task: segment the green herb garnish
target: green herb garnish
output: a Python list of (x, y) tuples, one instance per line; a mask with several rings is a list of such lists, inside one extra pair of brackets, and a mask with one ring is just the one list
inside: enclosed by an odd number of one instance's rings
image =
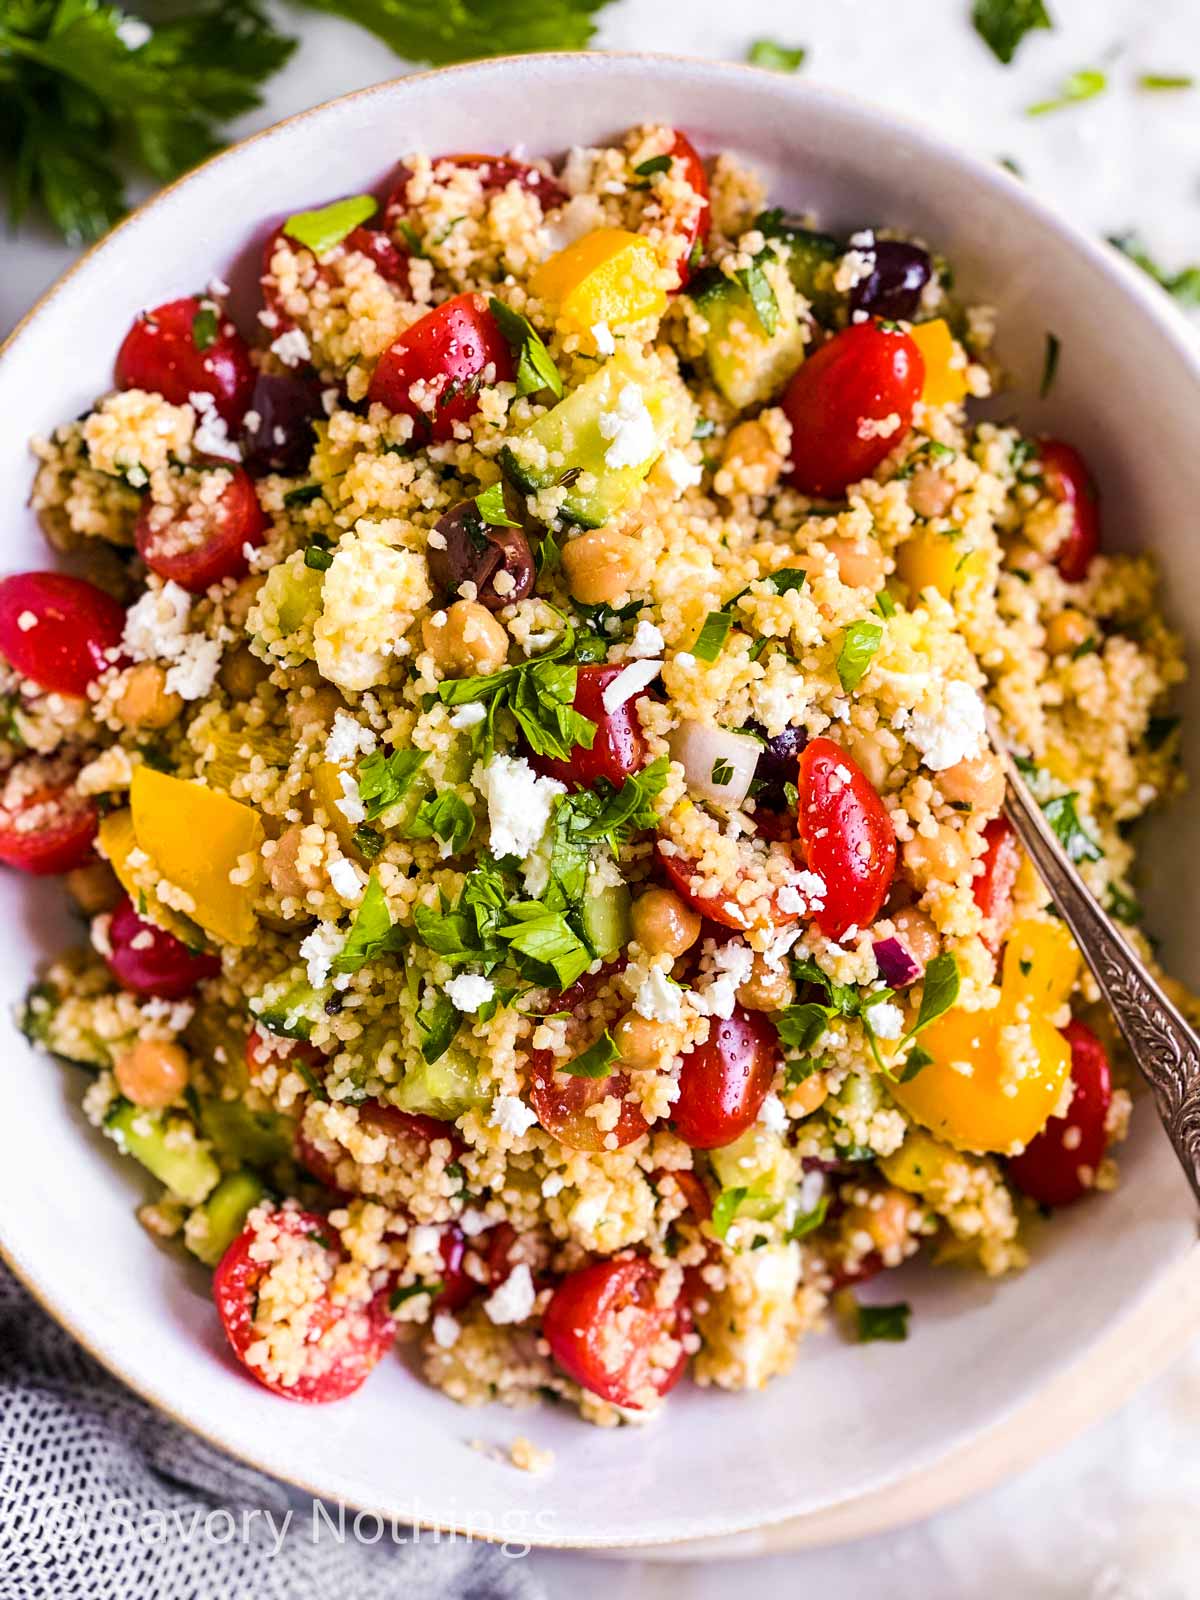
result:
[(613, 1064), (619, 1059), (619, 1052), (607, 1028), (596, 1041), (578, 1056), (558, 1069), (571, 1076), (597, 1080), (610, 1076)]
[(475, 822), (472, 810), (454, 790), (447, 790), (427, 797), (422, 800), (413, 818), (402, 831), (406, 837), (417, 839), (436, 838), (442, 844), (445, 856), (459, 855), (467, 846), (474, 831)]
[(1168, 272), (1156, 263), (1136, 233), (1128, 232), (1124, 234), (1109, 236), (1109, 242), (1145, 272), (1183, 306), (1193, 308), (1200, 306), (1200, 266), (1188, 266), (1175, 273)]
[(489, 298), (489, 307), (517, 362), (516, 383), (518, 396), (548, 390), (557, 398), (561, 398), (564, 392), (561, 377), (544, 343), (528, 319), (493, 296)]
[(714, 1203), (711, 1224), (714, 1234), (723, 1241), (726, 1237), (729, 1227), (748, 1192), (744, 1185), (721, 1190)]
[(1147, 72), (1139, 75), (1137, 79), (1137, 85), (1140, 89), (1148, 91), (1170, 91), (1189, 90), (1195, 86), (1196, 80), (1193, 76), (1185, 74), (1168, 74)]
[(883, 629), (879, 623), (863, 620), (851, 624), (845, 632), (835, 667), (843, 689), (849, 695), (859, 686), (882, 642)]
[(829, 1202), (829, 1197), (823, 1193), (813, 1209), (796, 1217), (791, 1226), (787, 1231), (786, 1238), (790, 1241), (800, 1239), (823, 1225), (827, 1217)]
[(474, 503), (483, 522), (490, 526), (519, 527), (519, 523), (508, 516), (505, 505), (503, 484), (498, 481), (475, 497)]
[(1053, 23), (1042, 0), (975, 0), (972, 13), (972, 21), (976, 31), (1003, 64), (1011, 64), (1018, 47), (1028, 33), (1040, 29), (1052, 29)]
[(696, 659), (709, 663), (715, 661), (721, 653), (728, 638), (732, 624), (732, 617), (728, 610), (709, 612), (691, 651)]
[(305, 548), (304, 555), (304, 565), (311, 570), (324, 571), (328, 570), (334, 561), (333, 552), (325, 545), (314, 541)]
[(208, 302), (202, 302), (192, 320), (192, 335), (195, 348), (199, 351), (207, 350), (215, 343), (218, 333), (218, 316), (216, 307)]
[(324, 207), (295, 213), (284, 222), (282, 232), (308, 249), (319, 259), (329, 254), (357, 227), (366, 222), (376, 211), (377, 203), (372, 196), (363, 194), (337, 200)]
[(405, 796), (427, 758), (427, 752), (413, 749), (397, 749), (388, 754), (379, 749), (368, 755), (360, 762), (357, 774), (358, 792), (365, 809), (367, 820), (374, 820)]
[(1065, 79), (1058, 95), (1052, 98), (1034, 103), (1027, 108), (1027, 115), (1033, 117), (1055, 112), (1092, 99), (1103, 93), (1109, 87), (1106, 73), (1098, 69), (1078, 69)]
[(389, 1297), (389, 1309), (394, 1312), (405, 1302), (420, 1295), (427, 1295), (434, 1297), (440, 1294), (444, 1288), (443, 1282), (439, 1280), (428, 1284), (418, 1283), (394, 1289)]
[(1047, 822), (1064, 848), (1069, 858), (1073, 863), (1102, 860), (1103, 851), (1082, 826), (1077, 811), (1078, 793), (1073, 791), (1064, 795), (1058, 796), (1044, 803), (1042, 809)]
[(747, 53), (747, 62), (756, 66), (788, 73), (796, 72), (803, 65), (808, 51), (803, 47), (790, 47), (766, 38), (759, 38), (752, 43)]
[(378, 879), (372, 874), (342, 949), (331, 963), (331, 971), (341, 974), (351, 974), (377, 956), (402, 949), (405, 939), (403, 930), (393, 926), (384, 893)]
[(908, 1339), (908, 1324), (912, 1309), (907, 1303), (879, 1306), (857, 1305), (857, 1336), (859, 1342), (889, 1341), (902, 1342)]

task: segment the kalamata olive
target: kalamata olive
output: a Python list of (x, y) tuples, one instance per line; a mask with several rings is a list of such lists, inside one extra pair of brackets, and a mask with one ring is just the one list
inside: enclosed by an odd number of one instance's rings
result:
[(755, 774), (754, 796), (758, 805), (770, 810), (783, 810), (790, 807), (785, 785), (796, 786), (798, 762), (807, 742), (807, 734), (803, 728), (790, 726), (777, 735), (767, 740), (760, 754)]
[(444, 600), (450, 600), (460, 595), (464, 584), (474, 584), (477, 601), (494, 612), (527, 596), (534, 586), (535, 567), (529, 541), (519, 527), (490, 525), (484, 521), (474, 499), (457, 504), (439, 520), (430, 537), (427, 556), (430, 577)]
[(850, 309), (889, 319), (911, 319), (918, 308), (922, 292), (932, 276), (932, 263), (927, 251), (918, 246), (898, 240), (879, 240), (874, 247), (874, 267), (870, 275), (859, 282), (851, 292)]
[(297, 474), (307, 469), (314, 443), (313, 421), (323, 415), (319, 383), (292, 375), (272, 376), (258, 375), (243, 422), (241, 439), (244, 464), (253, 477), (273, 472)]

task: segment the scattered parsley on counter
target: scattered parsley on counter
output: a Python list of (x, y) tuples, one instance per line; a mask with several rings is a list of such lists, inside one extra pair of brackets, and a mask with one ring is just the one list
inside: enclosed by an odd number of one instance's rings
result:
[(747, 62), (756, 66), (788, 73), (796, 72), (805, 63), (807, 48), (787, 46), (767, 38), (759, 38), (752, 43), (747, 53)]
[(1019, 46), (1029, 32), (1041, 29), (1052, 29), (1054, 24), (1042, 0), (975, 0), (972, 12), (972, 21), (976, 31), (1003, 64), (1010, 65)]
[(1119, 235), (1109, 236), (1109, 242), (1146, 273), (1184, 307), (1192, 308), (1200, 307), (1200, 266), (1188, 266), (1173, 274), (1166, 271), (1151, 257), (1143, 242), (1135, 232), (1129, 232)]
[(912, 1309), (908, 1303), (901, 1302), (893, 1305), (877, 1306), (857, 1305), (857, 1336), (859, 1342), (891, 1341), (902, 1342), (908, 1339), (908, 1324)]
[(1095, 98), (1105, 92), (1108, 87), (1107, 74), (1098, 69), (1078, 69), (1065, 79), (1058, 95), (1049, 99), (1033, 103), (1027, 109), (1027, 115), (1033, 117), (1055, 112)]

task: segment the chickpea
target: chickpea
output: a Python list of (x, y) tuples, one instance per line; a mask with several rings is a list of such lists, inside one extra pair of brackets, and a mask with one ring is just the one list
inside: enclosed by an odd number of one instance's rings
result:
[(909, 1220), (914, 1210), (912, 1198), (899, 1189), (889, 1186), (873, 1196), (867, 1204), (850, 1206), (843, 1217), (843, 1235), (851, 1240), (858, 1232), (865, 1232), (886, 1262), (894, 1262), (901, 1258), (910, 1237)]
[(265, 581), (265, 574), (249, 575), (240, 581), (225, 602), (225, 616), (232, 627), (245, 628), (250, 608), (256, 603), (260, 589)]
[(498, 670), (506, 664), (509, 640), (504, 627), (485, 607), (474, 601), (458, 600), (444, 610), (426, 618), (422, 625), (423, 642), (444, 677), (464, 677), (484, 675)]
[(934, 881), (956, 883), (965, 879), (970, 867), (970, 858), (966, 847), (958, 832), (945, 825), (939, 827), (933, 838), (917, 833), (903, 845), (904, 867), (911, 880), (920, 888)]
[(633, 1069), (647, 1068), (656, 1064), (662, 1056), (664, 1045), (662, 1025), (645, 1018), (634, 1012), (629, 1012), (613, 1027), (612, 1036), (623, 1063)]
[(183, 710), (183, 701), (180, 695), (166, 689), (166, 671), (156, 662), (144, 661), (127, 670), (121, 692), (113, 707), (114, 715), (128, 729), (162, 729), (169, 725)]
[(730, 430), (723, 447), (722, 462), (732, 481), (732, 487), (744, 489), (752, 493), (763, 494), (770, 492), (778, 482), (782, 467), (782, 460), (772, 441), (769, 430), (761, 421), (752, 419), (740, 423)]
[(637, 942), (651, 955), (668, 954), (676, 958), (694, 945), (701, 932), (701, 918), (673, 890), (654, 886), (640, 895), (632, 907), (632, 928)]
[(1074, 652), (1095, 635), (1093, 626), (1079, 610), (1068, 608), (1051, 619), (1047, 625), (1045, 637), (1046, 649), (1053, 656)]
[(946, 514), (954, 499), (956, 491), (954, 485), (944, 473), (933, 467), (925, 466), (917, 469), (914, 473), (909, 485), (909, 502), (916, 514), (925, 519), (935, 518)]
[(836, 560), (842, 583), (852, 587), (864, 587), (876, 592), (883, 586), (886, 576), (886, 559), (878, 541), (868, 535), (859, 538), (833, 537), (824, 540), (826, 547)]
[(961, 761), (937, 774), (937, 781), (943, 795), (948, 802), (969, 808), (973, 813), (989, 817), (998, 813), (1003, 802), (1005, 791), (1005, 776), (1000, 760), (991, 750), (985, 750), (979, 756)]
[(780, 1010), (790, 1004), (794, 995), (794, 987), (787, 969), (782, 964), (776, 968), (769, 967), (760, 953), (755, 953), (751, 977), (737, 989), (738, 1002), (749, 1010), (768, 1012)]
[(165, 1107), (179, 1098), (188, 1082), (188, 1058), (184, 1050), (176, 1043), (161, 1040), (141, 1039), (119, 1054), (114, 1061), (114, 1075), (121, 1094), (138, 1106), (154, 1110)]
[(298, 741), (311, 729), (326, 730), (332, 725), (336, 712), (346, 704), (339, 692), (332, 685), (321, 683), (309, 693), (289, 698), (286, 714), (292, 737)]
[(118, 904), (124, 892), (108, 863), (98, 860), (84, 866), (73, 869), (65, 875), (66, 888), (81, 912), (90, 917), (111, 910)]
[(288, 827), (275, 842), (274, 850), (267, 860), (266, 872), (273, 889), (281, 896), (303, 897), (307, 889), (317, 887), (318, 878), (315, 866), (307, 864), (301, 868), (299, 858), (304, 844), (302, 824), (296, 823)]
[(808, 1116), (820, 1108), (828, 1097), (829, 1090), (826, 1075), (819, 1071), (812, 1074), (786, 1094), (787, 1108), (800, 1117)]
[(941, 950), (941, 937), (933, 921), (923, 912), (912, 906), (894, 913), (892, 919), (896, 932), (895, 936), (921, 966), (927, 966)]
[(562, 549), (562, 564), (569, 590), (576, 600), (585, 604), (611, 603), (636, 590), (644, 588), (648, 578), (650, 565), (646, 551), (635, 538), (612, 529), (602, 528), (583, 533), (570, 541)]
[(242, 645), (225, 656), (219, 672), (219, 680), (234, 701), (248, 700), (253, 696), (259, 684), (266, 678), (269, 670), (265, 664), (253, 655), (248, 646)]

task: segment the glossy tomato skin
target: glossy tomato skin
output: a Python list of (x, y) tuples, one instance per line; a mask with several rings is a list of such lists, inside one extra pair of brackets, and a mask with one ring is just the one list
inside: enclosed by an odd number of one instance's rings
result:
[(644, 1258), (635, 1256), (598, 1262), (566, 1276), (555, 1290), (543, 1314), (542, 1332), (556, 1361), (576, 1382), (611, 1403), (642, 1410), (652, 1395), (664, 1395), (681, 1379), (688, 1358), (683, 1350), (669, 1367), (652, 1365), (651, 1354), (656, 1344), (666, 1336), (682, 1341), (691, 1328), (690, 1312), (683, 1298), (664, 1308), (654, 1302), (660, 1272)]
[[(915, 342), (904, 332), (870, 321), (850, 326), (830, 339), (803, 363), (788, 384), (781, 403), (793, 429), (791, 483), (807, 495), (824, 499), (838, 498), (849, 485), (867, 477), (903, 439), (924, 386), (925, 362)], [(886, 435), (875, 431), (877, 424), (886, 427)]]
[(241, 423), (255, 378), (249, 348), (231, 321), (218, 311), (216, 337), (207, 345), (197, 343), (196, 318), (213, 303), (191, 296), (171, 301), (139, 315), (125, 337), (116, 359), (115, 376), (120, 389), (138, 388), (162, 395), (170, 404), (185, 404), (193, 392), (212, 394), (218, 413), (231, 428)]
[[(268, 1270), (250, 1254), (261, 1234), (253, 1222), (233, 1241), (214, 1272), (213, 1295), (219, 1316), (234, 1354), (256, 1380), (271, 1391), (301, 1403), (327, 1403), (355, 1393), (395, 1339), (395, 1324), (388, 1311), (389, 1290), (383, 1289), (364, 1305), (335, 1304), (326, 1293), (312, 1307), (308, 1325), (306, 1366), (295, 1383), (287, 1384), (247, 1362), (247, 1350), (258, 1338), (254, 1318), (259, 1285)], [(334, 1262), (344, 1259), (340, 1239), (326, 1218), (310, 1212), (282, 1210), (272, 1213), (269, 1220), (281, 1233), (316, 1238)]]
[(1080, 582), (1086, 577), (1092, 562), (1099, 550), (1101, 540), (1098, 490), (1083, 457), (1070, 445), (1060, 440), (1042, 439), (1039, 451), (1046, 480), (1053, 493), (1070, 507), (1072, 518), (1070, 533), (1055, 555), (1055, 562), (1062, 577), (1069, 582)]
[(209, 952), (193, 953), (174, 935), (139, 916), (126, 896), (112, 912), (108, 928), (108, 951), (104, 958), (110, 970), (122, 986), (135, 994), (173, 1000), (187, 996), (202, 982), (220, 975), (221, 961)]
[[(660, 842), (659, 857), (661, 866), (672, 887), (686, 903), (708, 921), (732, 930), (747, 931), (756, 924), (745, 906), (731, 895), (702, 891), (696, 887), (699, 878), (694, 863), (685, 857), (665, 852)], [(797, 921), (797, 914), (780, 909), (776, 895), (771, 901), (766, 914), (766, 921), (772, 927), (783, 928)], [(764, 836), (783, 835), (783, 829), (772, 824), (760, 831)]]
[(869, 927), (883, 905), (895, 873), (897, 851), (893, 824), (877, 792), (847, 753), (829, 739), (816, 738), (807, 745), (798, 764), (798, 830), (808, 866), (825, 884), (824, 905), (815, 915), (816, 924), (827, 937), (838, 941), (850, 927)]
[[(550, 1051), (532, 1050), (529, 1055), (530, 1073), (529, 1099), (541, 1125), (569, 1148), (591, 1152), (621, 1147), (646, 1134), (648, 1126), (639, 1107), (625, 1098), (629, 1089), (628, 1074), (616, 1070), (600, 1080), (577, 1077), (555, 1070), (555, 1057)], [(621, 1098), (621, 1109), (614, 1128), (602, 1131), (596, 1120), (585, 1113), (592, 1104), (613, 1097)]]
[(708, 181), (700, 156), (691, 142), (682, 131), (676, 130), (673, 144), (668, 153), (683, 165), (684, 176), (689, 185), (701, 198), (701, 203), (684, 235), (685, 249), (679, 265), (679, 281), (677, 288), (682, 289), (690, 279), (694, 270), (692, 257), (699, 256), (711, 230), (711, 210)]
[[(454, 436), (454, 424), (467, 421), (478, 408), (478, 388), (483, 384), (512, 379), (514, 370), (510, 348), (481, 294), (464, 292), (427, 313), (405, 331), (383, 353), (371, 381), (367, 399), (414, 418), (419, 434), (442, 442)], [(427, 412), (411, 398), (411, 387), (420, 380), (437, 396), (432, 413)]]
[[(256, 547), (263, 542), (268, 522), (249, 475), (240, 465), (221, 464), (231, 474), (229, 483), (204, 513), (204, 530), (197, 540), (193, 535), (184, 549), (173, 548), (179, 518), (164, 515), (165, 508), (149, 500), (144, 502), (134, 529), (135, 546), (148, 567), (161, 577), (174, 581), (195, 595), (228, 578), (241, 578), (248, 572), (247, 546)], [(195, 508), (189, 508), (190, 515), (196, 515)]]
[(1021, 849), (1014, 829), (1006, 817), (1001, 816), (990, 820), (982, 832), (986, 847), (972, 890), (975, 902), (986, 921), (981, 937), (993, 955), (997, 955), (1003, 944), (1013, 917), (1013, 891), (1021, 863)]
[(56, 763), (42, 763), (36, 758), (9, 771), (0, 794), (0, 862), (35, 876), (58, 875), (92, 861), (99, 817), (95, 801), (78, 793)]
[[(538, 198), (544, 212), (561, 207), (570, 198), (558, 182), (527, 163), (512, 158), (481, 153), (445, 154), (433, 159), (432, 166), (436, 179), (447, 164), (474, 170), (478, 173), (483, 193), (491, 194), (506, 188), (513, 182)], [(412, 173), (402, 164), (395, 172), (384, 210), (384, 223), (390, 234), (394, 233), (398, 223), (405, 219), (409, 210), (406, 192)]]
[(780, 1050), (776, 1030), (764, 1014), (735, 1007), (730, 1018), (712, 1018), (707, 1039), (683, 1055), (679, 1075), (679, 1094), (670, 1113), (675, 1132), (693, 1149), (720, 1149), (740, 1137), (756, 1120), (779, 1064)]
[(534, 763), (541, 773), (561, 781), (571, 790), (591, 787), (602, 777), (617, 787), (646, 764), (647, 746), (636, 709), (636, 698), (626, 701), (610, 713), (604, 709), (603, 692), (625, 667), (586, 663), (578, 669), (572, 709), (597, 725), (591, 748), (576, 744), (567, 760), (540, 758)]
[(1071, 1047), (1071, 1078), (1075, 1090), (1065, 1117), (1052, 1117), (1021, 1154), (1008, 1160), (1008, 1172), (1018, 1188), (1042, 1206), (1057, 1207), (1071, 1204), (1088, 1192), (1108, 1145), (1107, 1119), (1112, 1100), (1111, 1070), (1104, 1046), (1094, 1033), (1082, 1023), (1073, 1019), (1062, 1032)]
[(106, 653), (120, 646), (126, 611), (115, 599), (85, 580), (55, 572), (34, 572), (12, 575), (0, 581), (0, 653), (19, 675), (47, 691), (82, 697), (90, 684), (112, 663)]

